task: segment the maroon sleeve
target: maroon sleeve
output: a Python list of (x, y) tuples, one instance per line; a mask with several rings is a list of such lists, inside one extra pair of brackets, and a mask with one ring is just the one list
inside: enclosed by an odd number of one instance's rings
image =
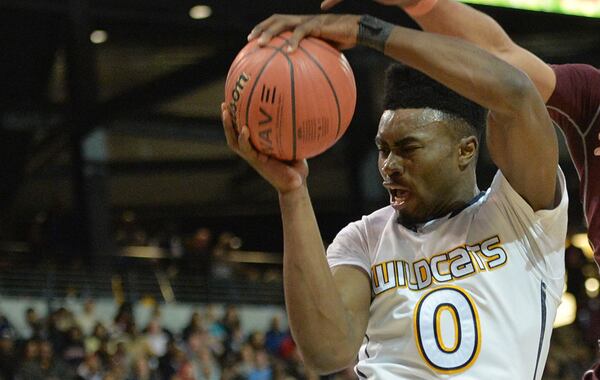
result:
[[(598, 117), (598, 107), (600, 104), (600, 70), (588, 65), (580, 64), (551, 65), (555, 73), (556, 77), (556, 84), (555, 89), (547, 103), (551, 113), (556, 114), (558, 120), (555, 120), (563, 130), (573, 128), (572, 121), (577, 125), (581, 132), (585, 132), (585, 127), (589, 127), (592, 122), (594, 117)], [(561, 117), (557, 114), (568, 115), (572, 122), (568, 122), (567, 117)]]
[(553, 120), (560, 128), (565, 136), (571, 157), (579, 175), (580, 183), (580, 193), (588, 226), (588, 235), (595, 252), (596, 260), (600, 266), (600, 156), (594, 155), (594, 150), (600, 146), (600, 71), (592, 66), (581, 64), (552, 65), (557, 80), (555, 90), (546, 105)]

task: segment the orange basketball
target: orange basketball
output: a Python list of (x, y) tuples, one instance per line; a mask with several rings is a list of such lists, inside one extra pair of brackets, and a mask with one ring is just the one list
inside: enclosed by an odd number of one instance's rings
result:
[(314, 157), (332, 146), (345, 132), (353, 116), (356, 100), (356, 85), (350, 65), (342, 53), (322, 40), (314, 38), (304, 38), (294, 53), (286, 53), (287, 39), (292, 35), (289, 31), (272, 39), (267, 46), (260, 48), (255, 40), (248, 43), (239, 53), (232, 64), (227, 77), (225, 88), (225, 98), (231, 112), (236, 129), (244, 125), (248, 126), (254, 147), (260, 151), (283, 160), (291, 160)]

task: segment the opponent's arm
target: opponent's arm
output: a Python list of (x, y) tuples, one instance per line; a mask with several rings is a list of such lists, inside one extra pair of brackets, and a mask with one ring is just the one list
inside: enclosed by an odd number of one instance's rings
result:
[(545, 102), (550, 98), (555, 87), (556, 79), (553, 70), (537, 56), (513, 42), (500, 25), (491, 17), (469, 6), (453, 0), (438, 0), (436, 5), (424, 15), (411, 17), (426, 31), (462, 38), (488, 51), (525, 72), (532, 80)]
[[(490, 110), (488, 128), (488, 148), (495, 163), (502, 171), (515, 190), (536, 210), (553, 207), (554, 201), (558, 150), (556, 136), (543, 101), (527, 75), (500, 59), (479, 48), (460, 39), (395, 26), (375, 19), (356, 16), (321, 15), (317, 16), (273, 16), (257, 26), (251, 34), (250, 38), (261, 36), (259, 40), (264, 44), (269, 37), (287, 29), (293, 29), (294, 33), (288, 41), (293, 49), (302, 37), (311, 35), (323, 38), (341, 46), (351, 46), (358, 41), (383, 52), (387, 55), (425, 73), (434, 79), (475, 102)], [(545, 143), (531, 146), (538, 140)], [(359, 36), (359, 18), (362, 31)]]
[[(469, 6), (453, 0), (437, 0), (434, 6), (424, 14), (415, 14), (411, 12), (406, 12), (426, 31), (461, 38), (478, 46), (524, 71), (531, 79), (540, 93), (544, 101), (548, 100), (555, 88), (556, 78), (552, 69), (538, 57), (514, 43), (499, 24), (491, 17)], [(414, 6), (423, 1), (427, 2), (432, 0), (373, 0), (384, 5), (393, 5), (404, 8)], [(342, 0), (327, 0), (322, 3), (323, 9), (329, 9)]]
[(284, 163), (260, 153), (253, 148), (249, 140), (249, 132), (246, 126), (242, 127), (238, 136), (234, 130), (229, 112), (223, 102), (222, 107), (222, 118), (227, 142), (231, 149), (243, 158), (278, 191), (283, 224), (284, 240), (284, 289), (289, 321), (292, 333), (302, 353), (306, 364), (322, 373), (332, 372), (348, 366), (356, 356), (364, 335), (368, 318), (371, 292), (368, 276), (360, 269), (348, 266), (336, 267), (332, 273), (328, 266), (322, 241), (306, 185), (308, 170), (306, 161), (297, 161), (290, 163)]

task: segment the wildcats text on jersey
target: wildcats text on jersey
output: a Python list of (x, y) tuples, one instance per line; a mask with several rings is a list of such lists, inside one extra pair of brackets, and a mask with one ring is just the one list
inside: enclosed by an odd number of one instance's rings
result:
[(375, 296), (392, 289), (400, 287), (416, 291), (428, 288), (434, 283), (447, 283), (479, 272), (492, 271), (504, 265), (507, 261), (507, 256), (497, 235), (476, 243), (462, 245), (445, 252), (433, 255), (430, 259), (424, 258), (410, 263), (403, 260), (396, 260), (379, 263), (372, 266), (371, 271), (372, 290)]

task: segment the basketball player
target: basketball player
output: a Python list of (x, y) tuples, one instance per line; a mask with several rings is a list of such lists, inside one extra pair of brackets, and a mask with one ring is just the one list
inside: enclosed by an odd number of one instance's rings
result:
[[(339, 46), (350, 47), (358, 43), (377, 50), (424, 73), (401, 66), (392, 68), (386, 81), (386, 110), (381, 117), (376, 139), (379, 155), (379, 169), (391, 204), (343, 228), (329, 248), (326, 256), (306, 185), (308, 167), (305, 161), (284, 163), (258, 153), (249, 142), (249, 129), (244, 125), (237, 136), (225, 103), (221, 109), (228, 145), (251, 165), (278, 191), (284, 231), (284, 286), (291, 329), (307, 364), (325, 374), (347, 366), (359, 356), (356, 372), (362, 378), (391, 379), (440, 379), (452, 375), (468, 380), (487, 378), (502, 379), (542, 378), (553, 322), (564, 282), (564, 241), (568, 200), (563, 175), (559, 169), (556, 137), (543, 101), (526, 75), (498, 58), (461, 40), (395, 26), (369, 16), (330, 15), (310, 16), (273, 16), (256, 27), (250, 36), (264, 43), (284, 29), (295, 30), (289, 42), (291, 49), (306, 35), (318, 36)], [(487, 192), (477, 190), (475, 168), (479, 146), (479, 133), (485, 122), (483, 107), (487, 108), (487, 140), (491, 155), (499, 170)], [(543, 139), (545, 144), (530, 145), (536, 139)]]
[[(600, 97), (600, 70), (588, 65), (580, 64), (548, 65), (530, 52), (515, 44), (495, 20), (483, 13), (453, 0), (375, 0), (379, 3), (404, 7), (407, 13), (426, 31), (462, 38), (477, 45), (521, 69), (532, 79), (545, 102), (551, 117), (556, 125), (561, 129), (566, 139), (571, 157), (580, 178), (580, 194), (583, 201), (585, 217), (589, 227), (589, 238), (594, 251), (596, 262), (600, 266)], [(323, 9), (329, 9), (342, 0), (327, 0), (322, 3)], [(595, 365), (594, 379), (600, 380), (600, 362)], [(544, 143), (539, 138), (537, 142)]]
[[(600, 266), (600, 70), (589, 65), (579, 64), (548, 65), (530, 52), (515, 44), (496, 21), (487, 15), (467, 5), (451, 0), (374, 0), (378, 3), (403, 7), (412, 18), (426, 31), (462, 38), (477, 45), (522, 70), (531, 78), (546, 104), (551, 117), (556, 125), (560, 127), (566, 139), (572, 159), (580, 179), (580, 190), (589, 231), (590, 242), (595, 252), (596, 263)], [(343, 0), (327, 0), (322, 3), (323, 9), (329, 9)]]

